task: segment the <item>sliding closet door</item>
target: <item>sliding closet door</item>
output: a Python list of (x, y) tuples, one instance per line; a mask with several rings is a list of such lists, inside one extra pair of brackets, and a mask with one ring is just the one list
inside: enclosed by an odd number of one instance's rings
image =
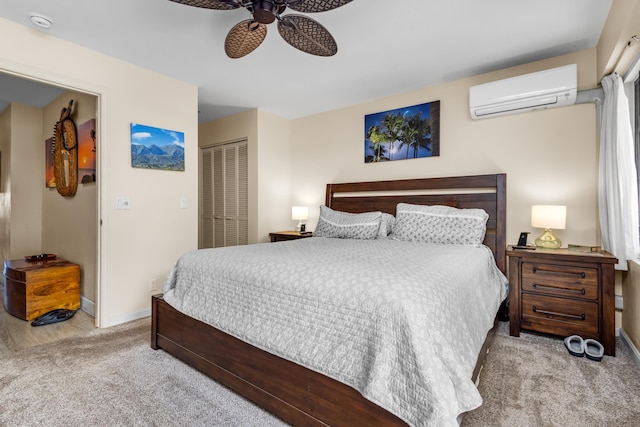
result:
[(201, 232), (200, 247), (205, 248), (242, 245), (246, 245), (248, 241), (248, 151), (246, 140), (237, 142), (201, 149), (201, 177), (202, 181), (201, 208)]

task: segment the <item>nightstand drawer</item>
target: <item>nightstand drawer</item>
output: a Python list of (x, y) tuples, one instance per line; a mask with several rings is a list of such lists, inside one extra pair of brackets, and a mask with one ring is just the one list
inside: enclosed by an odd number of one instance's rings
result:
[(593, 268), (587, 268), (563, 265), (524, 262), (522, 265), (522, 290), (532, 292), (541, 293), (563, 297), (573, 297), (594, 300), (598, 300), (598, 270)]
[(597, 302), (584, 301), (533, 294), (523, 293), (522, 298), (522, 321), (523, 327), (530, 328), (543, 332), (566, 336), (576, 334), (592, 337), (598, 337), (598, 306)]

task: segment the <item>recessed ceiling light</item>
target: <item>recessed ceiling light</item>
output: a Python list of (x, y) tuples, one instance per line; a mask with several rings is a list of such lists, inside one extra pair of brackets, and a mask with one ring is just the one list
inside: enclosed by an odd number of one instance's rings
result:
[(44, 29), (48, 29), (52, 26), (53, 22), (54, 21), (50, 18), (46, 16), (39, 13), (31, 13), (30, 12), (29, 17), (32, 23), (38, 27)]

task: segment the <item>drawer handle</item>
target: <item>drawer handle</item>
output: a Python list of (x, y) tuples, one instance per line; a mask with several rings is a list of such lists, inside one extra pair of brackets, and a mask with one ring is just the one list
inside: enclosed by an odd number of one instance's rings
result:
[(586, 295), (586, 290), (585, 288), (579, 289), (581, 290), (576, 289), (572, 289), (563, 287), (554, 286), (542, 285), (535, 283), (532, 286), (537, 289), (546, 290), (559, 290), (568, 292), (573, 293), (578, 293), (582, 295)]
[(584, 313), (580, 315), (574, 315), (568, 314), (549, 311), (544, 310), (540, 310), (535, 306), (533, 306), (533, 312), (543, 314), (557, 316), (570, 318), (572, 319), (585, 320), (585, 315)]
[(580, 276), (581, 278), (585, 278), (587, 273), (583, 272), (578, 273), (570, 272), (562, 272), (549, 270), (541, 269), (537, 267), (533, 267), (533, 273), (537, 273), (538, 272), (548, 274), (560, 275), (573, 276)]

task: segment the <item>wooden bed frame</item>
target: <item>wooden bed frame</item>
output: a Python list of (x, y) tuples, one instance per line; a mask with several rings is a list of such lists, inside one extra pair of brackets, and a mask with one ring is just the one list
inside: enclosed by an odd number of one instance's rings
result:
[[(179, 312), (165, 302), (160, 294), (152, 297), (152, 327), (151, 348), (162, 349), (199, 370), (287, 422), (297, 426), (353, 426), (368, 425), (407, 426), (404, 421), (366, 399), (354, 389), (330, 378), (250, 345), (215, 328)], [(483, 208), (489, 215), (485, 244), (493, 250), (498, 267), (505, 273), (506, 187), (506, 174), (333, 184), (327, 184), (326, 205), (336, 210), (357, 213), (378, 210), (394, 214), (398, 202), (429, 205), (439, 204), (462, 208)], [(475, 382), (493, 335), (493, 330), (488, 334), (473, 375)]]

